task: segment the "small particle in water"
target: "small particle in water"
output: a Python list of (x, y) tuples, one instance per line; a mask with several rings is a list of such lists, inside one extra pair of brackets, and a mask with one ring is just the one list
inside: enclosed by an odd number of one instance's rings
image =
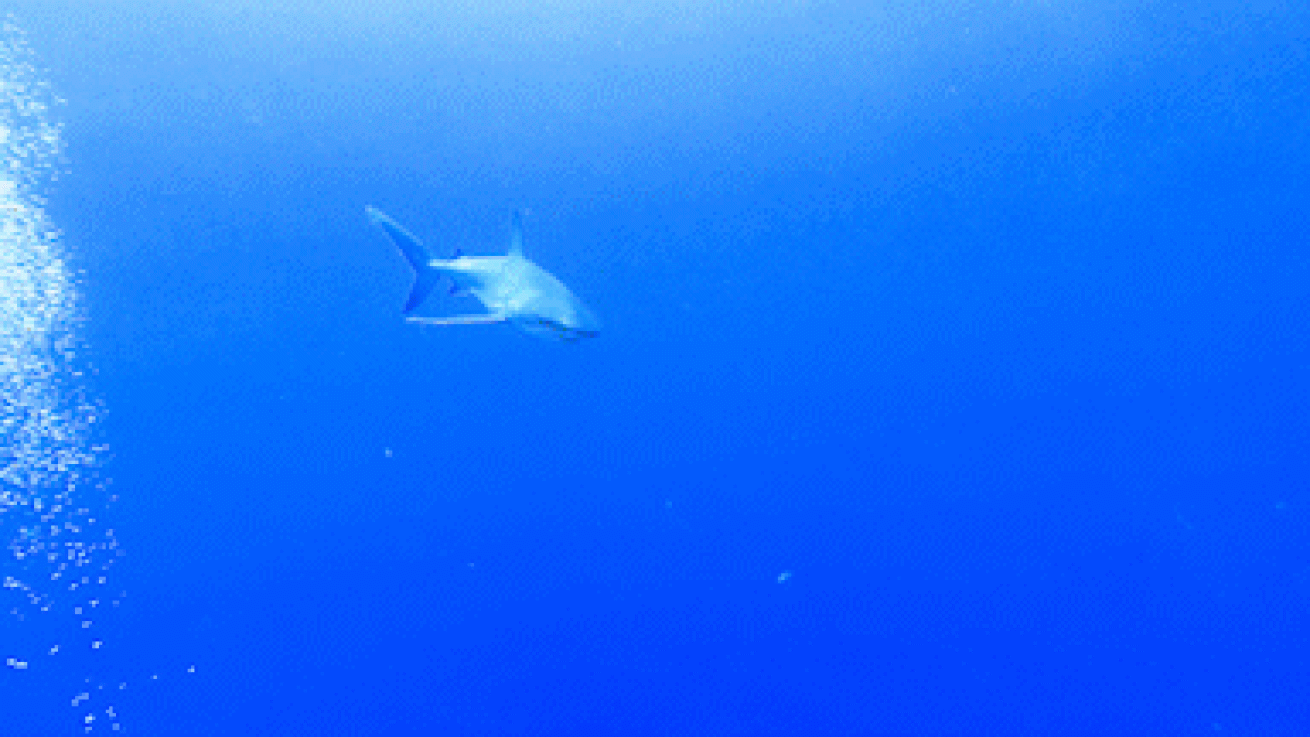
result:
[(780, 584), (784, 583), (790, 579), (793, 575), (791, 571), (787, 570), (788, 571), (784, 571), (778, 575), (776, 581)]
[(394, 457), (393, 456), (393, 450), (390, 448), (386, 448), (384, 449), (385, 457), (390, 458)]
[(26, 670), (28, 667), (28, 662), (15, 658), (11, 657), (6, 660), (7, 666), (15, 670)]

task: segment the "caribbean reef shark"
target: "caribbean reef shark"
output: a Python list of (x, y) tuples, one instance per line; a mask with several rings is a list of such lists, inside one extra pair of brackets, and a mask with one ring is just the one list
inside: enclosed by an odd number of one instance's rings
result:
[[(506, 256), (478, 257), (463, 256), (458, 251), (449, 259), (432, 258), (419, 239), (378, 209), (367, 206), (368, 216), (400, 250), (416, 274), (415, 283), (403, 310), (408, 322), (430, 325), (470, 325), (508, 323), (525, 332), (543, 338), (571, 342), (598, 336), (600, 323), (579, 299), (557, 278), (524, 256), (522, 214), (514, 212), (509, 252)], [(444, 278), (451, 280), (450, 294), (473, 294), (485, 307), (488, 313), (436, 318), (411, 315)]]

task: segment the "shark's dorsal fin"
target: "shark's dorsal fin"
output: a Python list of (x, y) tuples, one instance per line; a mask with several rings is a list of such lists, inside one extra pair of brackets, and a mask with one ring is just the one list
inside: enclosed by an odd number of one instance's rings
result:
[(515, 210), (512, 215), (511, 228), (511, 238), (509, 252), (509, 256), (519, 257), (523, 257), (523, 243), (524, 239), (523, 230), (523, 210)]

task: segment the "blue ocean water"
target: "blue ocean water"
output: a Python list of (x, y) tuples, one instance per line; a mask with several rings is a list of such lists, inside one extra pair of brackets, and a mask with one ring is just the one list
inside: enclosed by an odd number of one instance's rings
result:
[[(0, 735), (531, 734), (792, 735), (1306, 734), (1310, 727), (1310, 258), (1305, 251), (1310, 187), (1310, 8), (1292, 2), (1045, 3), (659, 0), (639, 7), (585, 0), (491, 3), (16, 0), (13, 17), (53, 95), (63, 150), (40, 188), (78, 291), (76, 385), (103, 414), (77, 442), (108, 446), (83, 513), (116, 542), (88, 555), (110, 574), (101, 595), (70, 594), (9, 556), (0, 672)], [(562, 279), (605, 323), (600, 337), (569, 346), (539, 341), (504, 326), (417, 327), (400, 318), (413, 274), (364, 214), (377, 205), (441, 253), (504, 254), (511, 211), (526, 207), (526, 254)], [(7, 520), (26, 520), (34, 494), (16, 485)], [(11, 554), (38, 533), (7, 523)], [(469, 302), (432, 300), (431, 313), (468, 311)]]

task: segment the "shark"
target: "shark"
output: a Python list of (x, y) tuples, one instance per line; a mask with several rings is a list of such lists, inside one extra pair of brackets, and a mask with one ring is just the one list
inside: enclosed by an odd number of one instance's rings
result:
[[(403, 310), (407, 322), (437, 326), (507, 324), (535, 337), (564, 342), (574, 342), (598, 336), (601, 325), (593, 313), (555, 276), (524, 256), (523, 249), (523, 212), (515, 211), (512, 216), (510, 246), (505, 256), (466, 256), (457, 251), (448, 259), (434, 258), (418, 238), (377, 208), (366, 206), (367, 216), (400, 251), (415, 273), (415, 281)], [(486, 313), (441, 317), (427, 317), (412, 314), (443, 281), (448, 281), (450, 295), (471, 294), (485, 307)]]

